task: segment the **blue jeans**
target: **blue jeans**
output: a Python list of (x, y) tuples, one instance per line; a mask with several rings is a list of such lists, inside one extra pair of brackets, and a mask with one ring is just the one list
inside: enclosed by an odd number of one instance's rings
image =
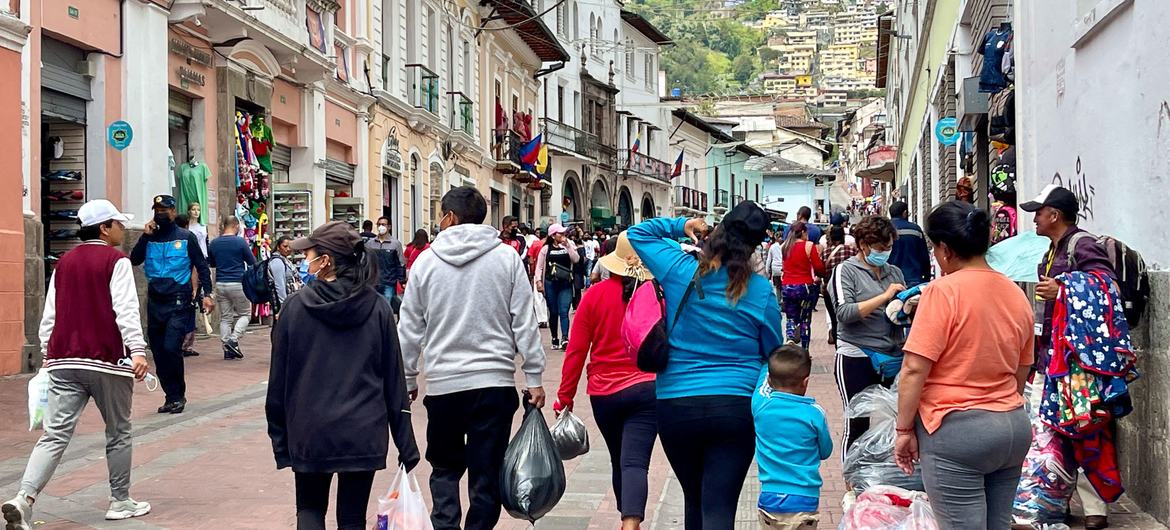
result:
[(397, 283), (382, 287), (381, 293), (390, 305), (395, 315), (399, 314), (401, 303), (401, 299), (397, 292)]
[(570, 323), (569, 315), (573, 291), (573, 285), (571, 281), (561, 282), (550, 280), (545, 280), (545, 286), (544, 295), (547, 303), (549, 314), (549, 327), (552, 339), (557, 340), (559, 336), (558, 329), (558, 316), (560, 328), (563, 328), (565, 336), (569, 335)]

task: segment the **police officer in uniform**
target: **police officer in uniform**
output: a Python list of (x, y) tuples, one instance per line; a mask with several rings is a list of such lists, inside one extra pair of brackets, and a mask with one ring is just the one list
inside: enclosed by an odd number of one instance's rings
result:
[(176, 226), (176, 199), (169, 195), (158, 195), (153, 200), (154, 217), (145, 227), (131, 254), (131, 261), (134, 266), (143, 265), (148, 284), (147, 309), (147, 332), (149, 345), (152, 350), (159, 380), (165, 393), (165, 403), (157, 412), (175, 414), (183, 412), (186, 403), (185, 394), (186, 389), (182, 345), (185, 334), (194, 328), (195, 311), (191, 282), (192, 268), (196, 268), (199, 278), (199, 292), (204, 311), (209, 312), (215, 307), (210, 291), (211, 281), (209, 268), (194, 233)]

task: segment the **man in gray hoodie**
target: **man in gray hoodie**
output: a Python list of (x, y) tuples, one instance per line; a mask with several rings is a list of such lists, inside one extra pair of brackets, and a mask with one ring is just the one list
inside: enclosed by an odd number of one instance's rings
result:
[(423, 399), (428, 415), (426, 458), (433, 468), (430, 480), (433, 501), (432, 520), (435, 530), (461, 529), (460, 481), (465, 471), (469, 474), (468, 492), (470, 503), (463, 529), (493, 529), (501, 515), (499, 477), (514, 415), (519, 405), (515, 379), (516, 354), (524, 358), (522, 368), (530, 403), (541, 408), (546, 398), (542, 383), (545, 359), (534, 311), (532, 289), (521, 257), (512, 247), (502, 244), (497, 229), (483, 224), (488, 208), (483, 196), (473, 187), (451, 189), (441, 200), (440, 233), (411, 268), (398, 328), (410, 399), (417, 399), (420, 359), (425, 376), (427, 396)]

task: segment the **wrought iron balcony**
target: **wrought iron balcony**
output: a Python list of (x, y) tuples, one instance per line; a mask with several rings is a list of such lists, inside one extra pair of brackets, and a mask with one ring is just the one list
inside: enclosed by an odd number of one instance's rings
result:
[(453, 131), (458, 132), (462, 132), (473, 138), (476, 136), (474, 121), (474, 103), (465, 95), (461, 92), (449, 92), (451, 99), (451, 103), (450, 107), (451, 117), (450, 125)]
[(708, 193), (691, 188), (683, 186), (675, 186), (675, 208), (695, 211), (700, 212), (707, 212), (708, 200)]
[(406, 69), (410, 86), (409, 93), (410, 104), (416, 108), (422, 109), (435, 115), (439, 115), (439, 75), (420, 64), (407, 64)]
[(544, 118), (545, 142), (552, 148), (568, 153), (574, 153), (596, 161), (600, 155), (598, 137), (593, 134), (552, 119)]
[(640, 176), (652, 180), (667, 183), (671, 182), (671, 165), (665, 162), (643, 154), (629, 150), (623, 150), (619, 152), (618, 169), (625, 172), (629, 176)]

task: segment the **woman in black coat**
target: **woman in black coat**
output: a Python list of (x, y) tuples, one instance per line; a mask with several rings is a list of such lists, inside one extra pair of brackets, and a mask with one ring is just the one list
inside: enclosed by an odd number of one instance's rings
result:
[(317, 278), (287, 300), (273, 331), (273, 347), (266, 412), (277, 468), (291, 467), (295, 474), (298, 530), (323, 530), (332, 476), (338, 474), (337, 521), (339, 530), (364, 529), (368, 502), (375, 471), (385, 468), (391, 432), (398, 451), (398, 461), (411, 471), (421, 458), (414, 438), (394, 316), (390, 306), (374, 287), (378, 279), (377, 258), (365, 249), (359, 234), (345, 222), (333, 222), (292, 243), (292, 248), (305, 253), (310, 275)]

